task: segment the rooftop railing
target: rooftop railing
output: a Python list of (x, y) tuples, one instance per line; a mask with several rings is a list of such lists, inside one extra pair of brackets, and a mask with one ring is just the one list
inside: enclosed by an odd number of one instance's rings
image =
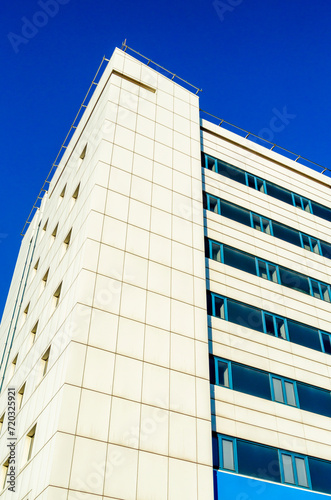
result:
[(271, 151), (276, 152), (304, 166), (306, 166), (316, 171), (329, 177), (331, 177), (331, 169), (325, 167), (321, 165), (278, 145), (253, 133), (239, 127), (231, 123), (212, 114), (200, 109), (200, 116), (206, 115), (206, 119), (219, 126), (242, 137), (266, 148)]

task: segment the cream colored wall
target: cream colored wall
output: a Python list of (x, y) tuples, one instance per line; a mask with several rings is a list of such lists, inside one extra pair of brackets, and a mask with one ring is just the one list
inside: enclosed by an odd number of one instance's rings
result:
[[(19, 364), (11, 383), (19, 386), (23, 379), (27, 381), (24, 403), (18, 417), (19, 499), (30, 491), (31, 498), (99, 499), (104, 498), (193, 500), (213, 498), (207, 325), (206, 311), (198, 97), (120, 51), (116, 50), (52, 181), (49, 191), (52, 195), (42, 205), (42, 225), (49, 217), (48, 230), (40, 235), (34, 260), (41, 256), (39, 269), (26, 290), (25, 301), (32, 300), (27, 321), (16, 335), (11, 355), (19, 351)], [(20, 452), (25, 434), (36, 421), (37, 427), (33, 457), (22, 469)], [(51, 342), (52, 348), (48, 371), (41, 383), (37, 368), (43, 353)], [(50, 302), (55, 289), (63, 279), (60, 304), (51, 316)], [(157, 90), (155, 94), (110, 72), (114, 69)], [(34, 346), (29, 349), (30, 331), (38, 318), (40, 327)], [(61, 245), (71, 227), (72, 239), (65, 256), (61, 258)], [(46, 288), (38, 298), (40, 282), (49, 266), (50, 272)], [(79, 198), (70, 210), (72, 193), (80, 181)], [(49, 248), (50, 234), (58, 221), (59, 229), (55, 242)], [(67, 182), (66, 196), (58, 208), (59, 195)], [(88, 145), (85, 159), (80, 163), (79, 156), (87, 141)], [(6, 451), (1, 451), (1, 464), (6, 459)], [(5, 388), (0, 408), (5, 408)], [(31, 226), (25, 238), (30, 238)]]

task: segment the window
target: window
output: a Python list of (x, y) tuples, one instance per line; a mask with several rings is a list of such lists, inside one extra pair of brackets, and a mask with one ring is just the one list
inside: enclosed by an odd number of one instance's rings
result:
[(311, 201), (312, 212), (317, 216), (322, 218), (328, 221), (331, 221), (331, 212), (330, 208), (328, 208), (317, 203), (313, 201)]
[(291, 320), (287, 320), (289, 340), (295, 343), (320, 351), (322, 350), (318, 330), (312, 327)]
[(268, 480), (276, 482), (280, 482), (280, 476), (278, 458), (278, 449), (239, 439), (237, 439), (238, 472), (241, 474)]
[(302, 248), (303, 248), (314, 253), (321, 255), (321, 252), (318, 240), (310, 236), (300, 233), (301, 240), (301, 244)]
[(24, 310), (23, 314), (24, 316), (24, 321), (25, 321), (29, 311), (30, 303), (28, 303)]
[(331, 302), (331, 296), (330, 285), (318, 281), (291, 270), (266, 261), (249, 254), (212, 240), (206, 240), (206, 253), (209, 258), (252, 274), (295, 290), (312, 296), (328, 302)]
[(331, 417), (331, 395), (330, 391), (301, 382), (296, 381), (236, 362), (211, 356), (210, 361), (211, 384), (215, 384), (219, 386), (224, 387), (268, 400), (295, 407), (317, 414)]
[(28, 461), (31, 459), (33, 450), (34, 441), (35, 439), (36, 425), (34, 425), (30, 431), (28, 433), (26, 437), (26, 461)]
[(11, 368), (11, 376), (10, 374), (11, 378), (15, 372), (18, 358), (18, 354), (16, 354), (16, 355), (12, 361)]
[(271, 220), (257, 214), (251, 213), (251, 227), (267, 234), (273, 235), (272, 234), (272, 227)]
[(25, 390), (25, 386), (26, 384), (24, 383), (17, 393), (17, 405), (18, 411), (21, 407), (23, 402), (23, 398)]
[(58, 229), (58, 224), (57, 224), (54, 229), (51, 235), (53, 238), (54, 239), (56, 238)]
[(38, 325), (39, 321), (38, 320), (32, 329), (31, 332), (31, 344), (34, 344), (35, 340), (38, 327)]
[(275, 221), (273, 221), (273, 235), (278, 238), (291, 244), (301, 247), (301, 243), (300, 234), (299, 232), (289, 227), (279, 223)]
[(310, 202), (309, 200), (301, 196), (292, 193), (292, 198), (293, 204), (294, 206), (310, 213), (312, 213)]
[(46, 286), (46, 285), (48, 278), (49, 273), (49, 269), (48, 269), (42, 279), (42, 288), (43, 290)]
[(320, 241), (321, 254), (325, 257), (329, 259), (331, 259), (331, 245), (323, 241)]
[(246, 172), (246, 182), (247, 186), (259, 191), (263, 193), (266, 193), (266, 188), (265, 181), (262, 179)]
[(49, 347), (44, 354), (41, 359), (41, 367), (42, 377), (44, 377), (47, 371), (49, 359), (50, 351), (50, 347)]
[(331, 333), (327, 332), (323, 332), (313, 327), (297, 322), (231, 299), (219, 296), (213, 292), (207, 291), (207, 308), (208, 314), (233, 323), (286, 340), (288, 340), (295, 343), (312, 349), (331, 354)]
[(285, 268), (279, 267), (280, 282), (282, 285), (303, 293), (310, 294), (310, 283), (309, 285), (310, 280), (308, 277)]
[(3, 413), (0, 418), (0, 435), (1, 433), (4, 421), (5, 413)]
[(231, 299), (227, 299), (227, 315), (228, 321), (232, 322), (236, 324), (262, 332), (263, 332), (263, 326), (261, 310), (249, 305), (238, 302)]
[(82, 160), (85, 158), (87, 149), (87, 144), (86, 144), (83, 149), (81, 153), (79, 158)]
[(46, 231), (47, 230), (48, 222), (49, 219), (47, 219), (43, 227), (43, 231)]
[(307, 456), (265, 445), (229, 436), (217, 434), (213, 436), (213, 457), (214, 467), (252, 477), (263, 479), (274, 482), (286, 484), (324, 493), (331, 494), (331, 489), (330, 477), (331, 475), (331, 462), (313, 457)]
[(225, 310), (225, 305), (226, 299), (217, 295), (213, 294), (209, 295), (208, 296), (208, 313), (212, 315), (221, 319), (226, 319)]
[(282, 452), (281, 450), (280, 454), (281, 474), (283, 483), (296, 485), (308, 488), (310, 487), (308, 475), (308, 465), (307, 458), (302, 456), (287, 452)]
[(61, 283), (56, 290), (53, 296), (53, 305), (54, 309), (58, 306), (60, 298), (62, 286), (62, 283)]
[(292, 228), (274, 221), (229, 202), (220, 199), (207, 193), (204, 193), (204, 208), (245, 225), (247, 225), (267, 234), (271, 235), (282, 240), (323, 256), (327, 258), (331, 259), (331, 244), (319, 240), (311, 236), (303, 234)]
[(234, 446), (236, 442), (235, 438), (231, 438), (223, 436), (219, 436), (219, 450), (220, 454), (219, 459), (219, 464), (220, 468), (226, 470), (237, 471), (238, 466), (237, 466), (235, 454), (236, 446)]
[(330, 286), (326, 284), (319, 282), (316, 280), (310, 279), (310, 292), (312, 296), (325, 301), (330, 302)]
[(219, 359), (216, 359), (215, 380), (216, 385), (227, 387), (231, 387), (231, 385), (232, 377), (230, 373), (231, 369), (231, 363), (228, 361), (223, 360)]
[(258, 397), (269, 400), (271, 400), (271, 394), (270, 387), (269, 374), (261, 370), (237, 363), (231, 362), (232, 388), (237, 391), (252, 395)]
[(270, 335), (281, 338), (285, 340), (287, 339), (287, 330), (286, 319), (276, 315), (267, 312), (263, 312), (264, 328), (264, 332)]
[(245, 225), (249, 226), (251, 225), (250, 220), (250, 214), (249, 210), (247, 210), (234, 204), (222, 200), (220, 201), (221, 209), (221, 215), (230, 219), (238, 222)]
[(242, 184), (246, 184), (245, 176), (245, 172), (239, 168), (229, 164), (221, 160), (217, 160), (217, 172), (220, 174), (238, 182)]
[(273, 481), (280, 482), (279, 462), (278, 455), (278, 449), (232, 437), (217, 434), (218, 440), (213, 441), (214, 446), (218, 446), (218, 457), (215, 449), (214, 454), (216, 458), (216, 463), (220, 469), (236, 472), (240, 474), (256, 477)]
[(330, 462), (312, 457), (308, 457), (309, 470), (312, 488), (314, 490), (319, 491), (325, 493), (331, 493), (331, 484), (330, 480), (331, 474), (331, 462)]
[(38, 257), (38, 259), (35, 265), (34, 264), (34, 269), (35, 273), (35, 275), (37, 271), (39, 266), (40, 259)]
[(213, 158), (206, 155), (205, 160), (205, 167), (210, 170), (216, 172), (217, 172), (217, 160)]
[(78, 197), (79, 193), (80, 185), (79, 183), (75, 190), (72, 196), (73, 201), (76, 201)]
[(229, 265), (237, 269), (256, 275), (255, 257), (245, 252), (223, 245), (224, 264)]
[(258, 177), (230, 164), (207, 155), (202, 154), (202, 162), (204, 155), (205, 159), (204, 163), (205, 168), (232, 179), (254, 189), (267, 194), (279, 200), (329, 221), (331, 221), (331, 209), (290, 191), (275, 184)]
[(66, 237), (64, 241), (64, 245), (65, 251), (68, 249), (70, 242), (71, 238), (72, 230), (70, 230)]
[(7, 477), (9, 465), (9, 456), (6, 461), (3, 463), (2, 468), (1, 481), (2, 489), (5, 489), (7, 481)]
[(331, 417), (331, 395), (330, 391), (300, 382), (296, 382), (297, 394), (301, 409), (329, 417)]
[(257, 264), (258, 276), (259, 276), (270, 281), (272, 281), (276, 283), (280, 283), (280, 279), (279, 279), (277, 266), (275, 265), (262, 260), (263, 259), (257, 259)]
[(209, 254), (210, 258), (219, 262), (221, 262), (223, 261), (222, 256), (222, 245), (218, 243), (211, 241), (209, 241)]
[(66, 184), (60, 194), (60, 198), (63, 199), (65, 195), (66, 189)]
[(220, 200), (217, 198), (210, 195), (207, 195), (207, 208), (208, 210), (218, 214), (220, 214)]
[(320, 332), (322, 350), (324, 353), (331, 354), (331, 334), (329, 333), (324, 332)]
[(273, 400), (291, 406), (298, 406), (297, 401), (296, 390), (295, 383), (289, 380), (281, 378), (282, 377), (271, 376), (271, 380), (272, 396)]
[(266, 181), (266, 186), (267, 194), (283, 202), (290, 204), (292, 204), (292, 199), (291, 192), (285, 189), (270, 182)]
[(236, 181), (245, 184), (245, 172), (239, 168), (219, 159), (216, 159), (208, 155), (205, 155), (205, 168)]

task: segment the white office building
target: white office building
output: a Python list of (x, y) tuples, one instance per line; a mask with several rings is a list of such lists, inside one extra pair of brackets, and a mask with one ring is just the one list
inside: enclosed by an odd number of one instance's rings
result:
[[(115, 50), (71, 131), (70, 138), (44, 186), (45, 194), (25, 226), (23, 238), (0, 329), (0, 439), (0, 499), (37, 500), (222, 500), (285, 499), (321, 500), (331, 496), (331, 275), (331, 177), (242, 136), (201, 117), (197, 89), (132, 52), (125, 46)], [(15, 428), (12, 420), (15, 392)]]

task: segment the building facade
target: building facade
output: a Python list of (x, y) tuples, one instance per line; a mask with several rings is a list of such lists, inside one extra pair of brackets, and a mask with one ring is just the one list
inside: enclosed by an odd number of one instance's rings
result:
[[(17, 499), (150, 500), (242, 500), (279, 497), (321, 499), (331, 494), (331, 397), (331, 306), (330, 302), (331, 214), (330, 178), (200, 118), (198, 95), (123, 51), (116, 48), (92, 96), (23, 239), (1, 325), (0, 463), (2, 472), (0, 498), (13, 498), (11, 478)], [(15, 401), (15, 428), (11, 420)]]

